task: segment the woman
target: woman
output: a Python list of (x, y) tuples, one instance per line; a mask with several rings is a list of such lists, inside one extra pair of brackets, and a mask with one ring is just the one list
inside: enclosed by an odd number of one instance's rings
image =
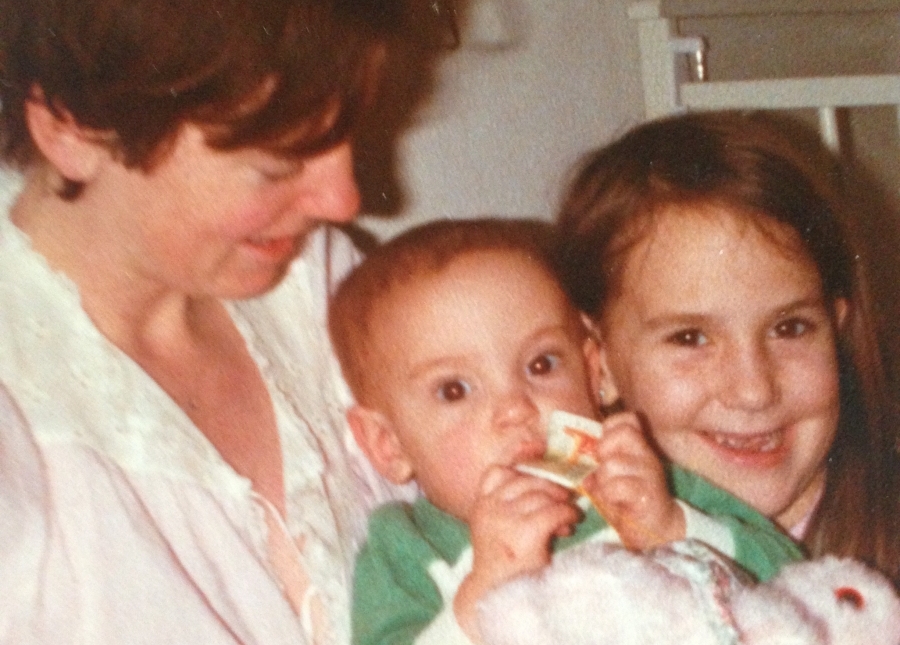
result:
[(11, 394), (0, 429), (4, 463), (0, 492), (0, 575), (6, 590), (0, 613), (0, 640), (22, 642), (346, 643), (348, 571), (369, 505), (389, 493), (356, 462), (343, 434), (343, 391), (323, 330), (328, 288), (354, 260), (350, 244), (319, 225), (351, 221), (358, 208), (349, 137), (373, 91), (389, 28), (399, 17), (384, 2), (307, 0), (168, 2), (164, 0), (2, 0), (0, 46), (3, 156), (23, 177), (4, 202), (0, 233), (0, 378)]

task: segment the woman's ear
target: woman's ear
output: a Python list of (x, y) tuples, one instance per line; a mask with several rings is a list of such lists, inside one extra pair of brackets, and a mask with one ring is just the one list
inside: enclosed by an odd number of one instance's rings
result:
[(94, 176), (102, 161), (110, 156), (110, 149), (98, 132), (81, 126), (68, 111), (63, 108), (55, 111), (48, 106), (41, 91), (37, 88), (25, 105), (25, 118), (32, 139), (42, 154), (63, 178), (76, 182), (86, 182)]
[(588, 371), (589, 382), (595, 406), (601, 410), (607, 409), (619, 401), (619, 392), (608, 366), (608, 354), (600, 332), (595, 324), (586, 315), (582, 314), (582, 319), (588, 330), (588, 335), (583, 344), (583, 350)]
[(378, 472), (392, 483), (401, 484), (409, 482), (414, 474), (413, 467), (388, 419), (381, 412), (356, 404), (347, 411), (348, 423), (355, 439), (364, 453)]

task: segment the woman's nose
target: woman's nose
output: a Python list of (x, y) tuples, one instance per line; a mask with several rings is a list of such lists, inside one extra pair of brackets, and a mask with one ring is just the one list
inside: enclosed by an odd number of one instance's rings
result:
[(298, 194), (298, 209), (314, 219), (339, 223), (352, 221), (358, 213), (360, 206), (360, 196), (353, 169), (353, 156), (351, 144), (346, 141), (304, 160), (301, 189)]
[(765, 408), (777, 399), (778, 393), (777, 369), (763, 342), (744, 345), (737, 347), (726, 356), (719, 375), (713, 377), (721, 379), (725, 401), (730, 407), (753, 410)]

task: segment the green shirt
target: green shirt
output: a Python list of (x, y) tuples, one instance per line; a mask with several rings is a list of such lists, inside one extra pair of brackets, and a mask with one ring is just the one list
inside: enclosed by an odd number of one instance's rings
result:
[[(425, 499), (419, 499), (414, 504), (394, 503), (378, 508), (370, 519), (368, 539), (356, 561), (352, 616), (353, 642), (360, 645), (413, 643), (446, 608), (471, 566), (470, 533), (464, 523), (440, 510)], [(672, 489), (676, 497), (701, 512), (703, 519), (730, 536), (731, 552), (720, 544), (711, 544), (760, 581), (770, 579), (785, 564), (802, 558), (802, 553), (793, 541), (762, 515), (730, 494), (692, 473), (673, 466), (670, 471)], [(591, 507), (571, 536), (554, 540), (554, 551), (562, 550), (596, 536), (610, 525)], [(704, 535), (691, 535), (692, 518), (687, 516), (688, 536), (703, 540)], [(447, 643), (456, 641), (451, 636), (424, 640)]]

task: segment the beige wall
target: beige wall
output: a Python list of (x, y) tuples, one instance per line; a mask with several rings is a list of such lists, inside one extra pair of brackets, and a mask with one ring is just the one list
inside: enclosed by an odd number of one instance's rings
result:
[[(487, 214), (550, 217), (555, 209), (566, 172), (586, 149), (602, 144), (642, 119), (643, 113), (635, 23), (626, 18), (629, 0), (469, 0), (463, 14), (463, 44), (439, 67), (436, 95), (399, 143), (396, 173), (404, 201), (395, 218), (364, 218), (364, 225), (382, 237), (430, 218)], [(712, 79), (853, 73), (900, 73), (900, 15), (880, 13), (859, 16), (779, 18), (759, 17), (685, 20), (679, 26), (682, 33), (705, 35), (710, 43), (709, 66)], [(851, 110), (848, 124), (857, 152), (887, 184), (900, 185), (900, 159), (895, 112), (883, 109)]]
[[(900, 12), (868, 12), (859, 14), (783, 16), (775, 18), (767, 16), (691, 19), (681, 21), (678, 27), (681, 34), (706, 36), (709, 45), (708, 62), (710, 80), (740, 80), (756, 78), (852, 74), (900, 74)], [(900, 137), (897, 112), (891, 107), (854, 108), (845, 113), (845, 127), (849, 137), (850, 151), (870, 167), (885, 185), (900, 189)], [(807, 118), (815, 120), (815, 114), (803, 114)], [(847, 7), (852, 8), (854, 3), (848, 0)]]
[(439, 69), (436, 95), (400, 143), (398, 173), (405, 200), (400, 216), (391, 219), (367, 218), (364, 224), (382, 236), (431, 218), (483, 214), (550, 217), (555, 209), (565, 173), (586, 149), (603, 143), (641, 120), (643, 114), (636, 32), (627, 16), (627, 0), (470, 0), (464, 17), (462, 46), (446, 58)]

